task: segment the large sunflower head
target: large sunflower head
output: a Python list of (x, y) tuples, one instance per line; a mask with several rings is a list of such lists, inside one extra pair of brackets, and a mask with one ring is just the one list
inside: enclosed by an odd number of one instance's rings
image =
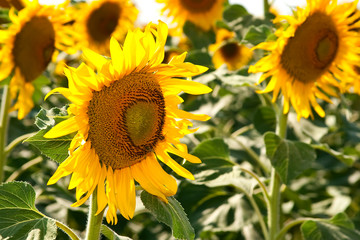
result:
[(111, 61), (90, 50), (84, 50), (84, 58), (96, 67), (96, 72), (83, 63), (77, 68), (67, 68), (65, 73), (69, 81), (69, 88), (58, 88), (51, 91), (48, 95), (58, 91), (72, 102), (68, 108), (69, 118), (53, 127), (44, 137), (55, 138), (72, 133), (76, 133), (71, 143), (70, 155), (58, 168), (48, 183), (53, 184), (66, 175), (73, 174), (68, 188), (76, 188), (76, 206), (83, 204), (97, 187), (98, 213), (108, 205), (107, 218), (108, 222), (117, 222), (116, 213), (118, 209), (126, 219), (133, 218), (135, 206), (135, 180), (147, 191), (167, 202), (167, 197), (175, 194), (177, 190), (176, 181), (163, 170), (158, 160), (170, 167), (179, 175), (193, 180), (193, 175), (170, 157), (169, 153), (180, 156), (193, 163), (199, 163), (200, 159), (189, 154), (185, 145), (179, 141), (185, 135), (197, 130), (187, 128), (193, 124), (188, 119), (206, 120), (210, 117), (201, 114), (197, 115), (178, 109), (178, 105), (183, 101), (178, 95), (181, 91), (192, 94), (203, 94), (212, 91), (207, 86), (191, 81), (191, 77), (204, 72), (207, 68), (184, 62), (186, 53), (175, 57), (167, 64), (163, 64), (164, 48), (168, 30), (166, 24), (160, 22), (155, 31), (149, 24), (143, 32), (139, 29), (129, 31), (122, 47), (113, 37), (110, 42)]
[(214, 25), (216, 20), (220, 20), (222, 17), (224, 0), (155, 0), (159, 3), (163, 3), (162, 13), (167, 15), (167, 17), (172, 18), (172, 23), (176, 24), (176, 28), (181, 32), (183, 26), (186, 21), (190, 21), (204, 30), (208, 30)]
[(65, 50), (70, 49), (71, 44), (71, 40), (66, 29), (63, 24), (68, 21), (66, 16), (60, 7), (50, 6), (42, 6), (36, 1), (26, 3), (26, 7), (21, 10), (16, 14), (13, 8), (9, 11), (9, 16), (12, 23), (7, 30), (1, 30), (0, 35), (0, 43), (2, 46), (0, 53), (0, 81), (6, 78), (14, 72), (13, 76), (10, 82), (10, 92), (13, 99), (17, 98), (17, 102), (13, 105), (13, 110), (18, 110), (18, 118), (22, 119), (33, 107), (32, 95), (34, 90), (32, 83), (47, 67), (49, 63), (55, 55), (56, 49)]
[(247, 64), (248, 64), (252, 57), (252, 52), (249, 48), (242, 44), (237, 41), (235, 33), (222, 28), (217, 30), (216, 37), (216, 43), (209, 46), (209, 50), (213, 53), (212, 61), (215, 67), (218, 68), (224, 64), (226, 64), (229, 70), (234, 70), (238, 69)]
[[(357, 64), (352, 66), (356, 74), (351, 78), (344, 79), (344, 80), (343, 84), (347, 91), (353, 90), (352, 91), (360, 95), (360, 80), (359, 82), (360, 76), (360, 62), (357, 62)], [(360, 10), (356, 9), (355, 11), (351, 13), (348, 17), (351, 23), (350, 24), (349, 23), (350, 31), (357, 32), (355, 33), (360, 34), (360, 14)], [(341, 6), (345, 9), (349, 8), (350, 3), (345, 3)], [(357, 44), (360, 49), (360, 41)], [(356, 53), (360, 56), (360, 52)], [(360, 36), (360, 35), (359, 35), (358, 36), (360, 40)]]
[(278, 38), (276, 42), (267, 42), (259, 44), (256, 48), (270, 51), (271, 53), (257, 62), (257, 63), (248, 70), (251, 72), (265, 72), (260, 79), (260, 83), (269, 77), (271, 77), (266, 89), (261, 92), (269, 92), (273, 91), (273, 100), (275, 101), (281, 89), (284, 99), (284, 113), (287, 113), (291, 104), (297, 113), (298, 119), (303, 118), (313, 117), (312, 108), (316, 111), (319, 116), (324, 117), (325, 113), (321, 106), (317, 103), (317, 98), (330, 102), (329, 96), (337, 96), (336, 88), (342, 90), (342, 86), (339, 82), (354, 74), (353, 65), (358, 64), (359, 58), (357, 54), (360, 50), (357, 44), (358, 38), (358, 34), (350, 29), (349, 24), (354, 20), (347, 17), (356, 9), (356, 1), (347, 5), (338, 5), (337, 1), (323, 0), (307, 0), (307, 7), (297, 9), (293, 16), (279, 16), (273, 21), (277, 23), (285, 19), (289, 25), (286, 29), (280, 29), (275, 33)]
[(99, 53), (108, 55), (109, 51), (109, 43), (111, 36), (122, 41), (128, 29), (133, 29), (135, 20), (137, 19), (138, 11), (134, 5), (128, 0), (96, 0), (89, 3), (84, 3), (76, 4), (70, 11), (72, 12), (74, 19), (74, 29), (79, 49), (85, 48), (89, 48)]

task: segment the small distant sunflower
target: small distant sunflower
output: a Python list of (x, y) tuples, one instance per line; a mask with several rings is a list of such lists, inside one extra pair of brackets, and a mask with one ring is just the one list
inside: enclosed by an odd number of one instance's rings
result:
[[(78, 68), (67, 68), (65, 73), (69, 81), (69, 88), (58, 88), (51, 91), (48, 95), (58, 91), (72, 102), (68, 109), (70, 118), (56, 125), (44, 137), (55, 138), (76, 132), (70, 146), (70, 155), (58, 168), (47, 184), (53, 184), (63, 177), (72, 174), (69, 189), (76, 188), (76, 202), (72, 206), (78, 206), (84, 203), (97, 187), (98, 214), (108, 205), (106, 217), (108, 222), (117, 222), (117, 209), (126, 219), (133, 218), (135, 206), (135, 189), (134, 180), (140, 184), (145, 190), (167, 202), (167, 197), (175, 194), (177, 190), (176, 181), (163, 170), (158, 161), (159, 160), (171, 168), (179, 175), (193, 180), (193, 175), (170, 157), (169, 153), (175, 154), (193, 163), (201, 163), (198, 158), (188, 153), (186, 145), (179, 142), (183, 136), (197, 130), (187, 128), (193, 124), (188, 119), (205, 121), (210, 117), (202, 114), (194, 114), (178, 109), (178, 105), (183, 101), (178, 95), (181, 91), (191, 94), (203, 94), (212, 91), (207, 86), (191, 81), (191, 77), (204, 72), (207, 68), (184, 62), (186, 53), (175, 57), (167, 64), (163, 64), (164, 50), (168, 29), (165, 23), (160, 22), (155, 31), (150, 23), (143, 32), (139, 29), (129, 31), (122, 48), (113, 37), (110, 42), (111, 61), (89, 50), (84, 50), (84, 58), (97, 67), (97, 74), (83, 62)], [(187, 80), (175, 77), (187, 78)]]
[(73, 15), (74, 19), (74, 30), (77, 38), (79, 49), (85, 48), (89, 48), (99, 53), (108, 55), (110, 38), (113, 37), (119, 40), (123, 40), (128, 29), (134, 28), (134, 23), (137, 18), (138, 12), (137, 8), (128, 0), (96, 0), (89, 3), (81, 3), (69, 8)]
[(216, 36), (216, 43), (209, 46), (209, 51), (214, 52), (212, 59), (215, 68), (219, 68), (221, 65), (226, 64), (229, 70), (236, 70), (247, 64), (251, 60), (252, 56), (252, 51), (246, 46), (241, 44), (237, 41), (235, 37), (235, 33), (222, 28), (217, 31)]
[(328, 95), (337, 97), (336, 89), (343, 90), (339, 82), (354, 74), (352, 66), (358, 64), (359, 60), (358, 54), (360, 49), (357, 45), (358, 37), (357, 33), (349, 30), (349, 24), (354, 20), (347, 17), (356, 9), (356, 1), (348, 5), (348, 8), (337, 4), (337, 1), (323, 0), (307, 0), (307, 7), (297, 9), (293, 16), (278, 16), (273, 22), (278, 23), (283, 19), (287, 20), (289, 26), (285, 29), (279, 29), (275, 34), (278, 38), (276, 42), (267, 42), (259, 44), (256, 48), (270, 51), (271, 53), (260, 60), (253, 66), (250, 67), (249, 72), (264, 72), (259, 82), (271, 77), (266, 89), (260, 92), (269, 92), (273, 91), (273, 101), (275, 101), (280, 91), (284, 97), (284, 113), (287, 113), (291, 104), (297, 113), (298, 119), (303, 118), (313, 117), (312, 108), (316, 111), (319, 116), (324, 117), (325, 113), (321, 106), (317, 102), (317, 98), (330, 102)]
[(14, 70), (14, 74), (10, 82), (10, 91), (12, 99), (18, 99), (12, 109), (18, 111), (18, 118), (21, 119), (25, 117), (33, 107), (32, 95), (34, 91), (33, 81), (40, 76), (54, 57), (57, 49), (63, 50), (68, 49), (71, 45), (71, 40), (63, 25), (68, 20), (61, 9), (53, 6), (42, 6), (36, 1), (26, 3), (28, 4), (16, 15), (14, 9), (10, 9), (9, 16), (12, 23), (8, 29), (0, 31), (0, 43), (2, 47), (0, 51), (0, 80), (7, 78)]
[(18, 10), (20, 10), (27, 4), (28, 0), (1, 0), (0, 3), (0, 7), (5, 8), (9, 8), (13, 7)]
[(201, 28), (206, 31), (210, 29), (214, 24), (216, 20), (220, 20), (222, 17), (224, 0), (155, 0), (159, 3), (165, 4), (161, 11), (162, 13), (167, 15), (167, 17), (172, 18), (172, 23), (176, 24), (176, 27), (180, 33), (183, 26), (186, 21), (190, 21)]

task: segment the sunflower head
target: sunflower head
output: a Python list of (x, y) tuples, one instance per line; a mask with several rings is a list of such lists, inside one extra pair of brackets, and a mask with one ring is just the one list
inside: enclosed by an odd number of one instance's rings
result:
[(167, 15), (167, 17), (172, 18), (172, 22), (177, 30), (178, 34), (182, 33), (182, 28), (185, 22), (189, 21), (193, 23), (202, 29), (207, 31), (213, 27), (216, 21), (222, 18), (224, 0), (155, 0), (159, 3), (165, 4), (162, 9), (162, 13)]
[(273, 91), (273, 101), (275, 101), (280, 91), (284, 97), (284, 113), (288, 113), (290, 105), (294, 107), (299, 119), (302, 117), (306, 118), (313, 117), (312, 108), (321, 117), (325, 117), (325, 112), (316, 100), (321, 99), (331, 103), (329, 96), (338, 96), (336, 90), (344, 91), (340, 82), (354, 74), (353, 65), (359, 61), (358, 53), (359, 49), (356, 43), (359, 36), (353, 31), (351, 31), (349, 25), (353, 20), (346, 17), (356, 9), (356, 1), (347, 5), (338, 5), (336, 1), (324, 0), (307, 0), (307, 7), (297, 9), (293, 16), (279, 16), (274, 20), (275, 24), (285, 19), (289, 25), (286, 29), (282, 28), (275, 32), (278, 38), (276, 42), (267, 42), (259, 44), (256, 48), (270, 51), (271, 53), (260, 60), (248, 70), (251, 72), (264, 72), (259, 82), (261, 82), (270, 77), (266, 89), (259, 92), (269, 92)]
[(14, 72), (13, 76), (10, 83), (10, 90), (13, 100), (17, 97), (17, 101), (13, 107), (14, 110), (18, 110), (18, 118), (21, 119), (33, 108), (32, 96), (34, 89), (32, 82), (46, 69), (48, 65), (56, 55), (56, 49), (65, 50), (71, 49), (71, 40), (66, 29), (63, 24), (68, 20), (61, 9), (54, 6), (42, 6), (36, 1), (27, 3), (25, 8), (21, 10), (16, 14), (13, 8), (9, 11), (9, 15), (12, 25), (6, 30), (1, 31), (1, 35), (0, 42), (3, 46), (0, 53), (1, 62), (0, 69), (0, 80), (7, 78)]
[(133, 218), (135, 206), (135, 181), (147, 191), (167, 202), (167, 197), (175, 194), (177, 190), (176, 181), (161, 168), (159, 160), (174, 170), (180, 176), (193, 179), (193, 175), (170, 157), (169, 153), (177, 155), (193, 163), (199, 163), (200, 159), (189, 154), (185, 145), (179, 140), (186, 135), (197, 130), (188, 128), (193, 125), (188, 119), (207, 120), (208, 116), (201, 114), (194, 114), (178, 109), (178, 105), (183, 101), (178, 95), (181, 91), (193, 94), (203, 94), (212, 91), (207, 86), (191, 81), (191, 77), (204, 72), (207, 68), (184, 62), (186, 53), (174, 57), (166, 64), (162, 63), (164, 58), (164, 48), (168, 30), (167, 25), (161, 22), (155, 28), (150, 23), (143, 32), (139, 29), (129, 31), (122, 47), (113, 37), (110, 42), (111, 59), (107, 59), (90, 50), (84, 50), (84, 58), (96, 67), (96, 72), (84, 63), (77, 68), (66, 68), (65, 73), (69, 81), (69, 88), (57, 88), (48, 93), (60, 92), (72, 102), (68, 108), (69, 118), (53, 127), (44, 137), (55, 138), (72, 133), (76, 133), (71, 143), (69, 157), (62, 163), (49, 181), (51, 185), (66, 175), (73, 174), (68, 188), (76, 188), (77, 201), (74, 206), (82, 205), (97, 187), (98, 213), (108, 206), (107, 217), (108, 222), (117, 222), (116, 213), (118, 209), (126, 219)]
[(79, 49), (85, 48), (89, 48), (99, 53), (109, 55), (109, 43), (111, 36), (122, 41), (128, 29), (132, 28), (139, 12), (134, 5), (128, 0), (97, 0), (90, 3), (83, 3), (77, 4), (71, 8), (69, 10), (73, 16), (74, 24), (74, 34), (77, 40)]
[(229, 70), (234, 70), (238, 69), (247, 64), (248, 64), (252, 57), (252, 51), (244, 45), (241, 44), (237, 41), (235, 33), (222, 28), (217, 30), (216, 37), (216, 43), (209, 46), (209, 50), (213, 53), (212, 61), (215, 67), (218, 68), (224, 64), (226, 64)]

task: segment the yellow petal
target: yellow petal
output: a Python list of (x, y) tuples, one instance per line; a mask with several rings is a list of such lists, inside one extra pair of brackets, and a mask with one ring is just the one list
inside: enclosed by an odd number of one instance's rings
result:
[(56, 125), (49, 131), (44, 135), (44, 138), (56, 138), (67, 135), (74, 132), (78, 131), (79, 129), (78, 125), (74, 116), (70, 118), (61, 122)]

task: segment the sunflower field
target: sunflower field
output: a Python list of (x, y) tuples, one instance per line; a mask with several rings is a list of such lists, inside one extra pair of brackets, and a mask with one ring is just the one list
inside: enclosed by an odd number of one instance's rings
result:
[[(218, 0), (76, 0), (50, 1), (26, 0), (0, 0), (0, 240), (108, 239), (113, 240), (193, 239), (230, 240), (360, 240), (360, 13), (358, 1), (309, 0), (293, 9), (290, 15), (280, 15), (271, 1), (263, 0), (261, 16), (255, 16), (238, 1)], [(139, 19), (143, 13), (138, 6), (145, 1), (153, 1), (160, 5), (159, 20), (142, 23)]]

